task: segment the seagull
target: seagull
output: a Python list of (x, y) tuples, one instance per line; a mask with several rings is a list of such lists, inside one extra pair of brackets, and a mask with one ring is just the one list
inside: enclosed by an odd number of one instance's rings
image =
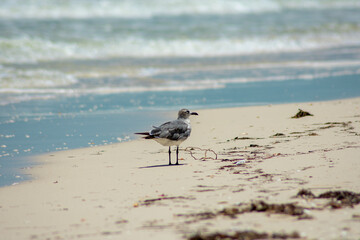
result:
[(190, 118), (189, 120), (190, 115), (199, 115), (195, 112), (191, 112), (187, 109), (181, 109), (178, 113), (178, 118), (175, 120), (167, 122), (163, 124), (158, 127), (153, 126), (154, 130), (153, 128), (150, 132), (141, 132), (134, 134), (145, 135), (144, 139), (152, 139), (164, 146), (169, 146), (169, 165), (171, 165), (171, 146), (177, 146), (176, 153), (176, 165), (178, 165), (178, 159), (179, 145), (184, 141), (190, 136), (191, 131)]

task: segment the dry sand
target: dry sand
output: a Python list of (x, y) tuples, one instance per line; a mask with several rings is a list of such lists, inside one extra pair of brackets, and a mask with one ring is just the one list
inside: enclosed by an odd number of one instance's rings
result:
[[(179, 166), (168, 166), (167, 149), (153, 141), (139, 139), (131, 142), (46, 154), (36, 158), (41, 164), (29, 170), (34, 180), (0, 189), (0, 239), (33, 239), (187, 239), (198, 233), (205, 238), (211, 233), (240, 234), (244, 231), (271, 234), (292, 234), (303, 239), (360, 239), (360, 206), (350, 202), (296, 196), (300, 189), (307, 189), (317, 196), (323, 192), (345, 190), (360, 193), (360, 98), (335, 101), (223, 109), (199, 110), (199, 116), (192, 117), (193, 135), (181, 146)], [(290, 118), (297, 113), (299, 107), (315, 115), (296, 119)], [(286, 213), (273, 213), (285, 206), (266, 204), (287, 204)], [(244, 159), (244, 164), (234, 164)], [(263, 201), (260, 209), (258, 201)], [(256, 209), (266, 211), (256, 213)], [(292, 211), (300, 208), (300, 212)], [(206, 151), (197, 148), (213, 150)]]

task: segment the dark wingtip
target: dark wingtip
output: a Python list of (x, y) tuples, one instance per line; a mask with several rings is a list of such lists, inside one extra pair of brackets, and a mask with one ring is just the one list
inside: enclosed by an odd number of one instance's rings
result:
[(191, 115), (199, 115), (199, 114), (195, 112), (191, 112)]
[(137, 132), (139, 133), (135, 133), (133, 134), (142, 135), (146, 135), (146, 136), (150, 135), (149, 132)]
[(147, 139), (151, 139), (155, 138), (152, 134), (151, 136), (149, 132), (140, 132), (136, 133), (133, 133), (139, 135), (144, 135), (144, 137), (142, 138)]
[(145, 137), (142, 138), (147, 139), (154, 139), (155, 137), (151, 135), (149, 135)]

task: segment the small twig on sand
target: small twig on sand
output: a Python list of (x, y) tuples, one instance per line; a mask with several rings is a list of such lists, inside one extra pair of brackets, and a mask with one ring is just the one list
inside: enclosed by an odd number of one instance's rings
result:
[[(214, 150), (210, 149), (204, 149), (197, 147), (189, 147), (185, 148), (185, 150), (186, 152), (187, 150), (194, 159), (195, 160), (205, 160), (210, 159), (215, 160), (219, 159), (217, 158), (217, 154)], [(197, 151), (201, 151), (205, 152), (204, 155), (204, 157), (198, 158), (195, 157), (193, 152), (194, 150)], [(208, 152), (212, 152), (215, 156), (215, 158), (213, 157), (208, 157), (207, 154)]]

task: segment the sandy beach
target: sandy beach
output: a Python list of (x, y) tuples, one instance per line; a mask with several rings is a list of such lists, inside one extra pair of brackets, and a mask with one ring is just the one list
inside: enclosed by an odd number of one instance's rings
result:
[[(191, 137), (182, 144), (180, 152), (180, 166), (168, 166), (167, 149), (155, 142), (141, 139), (124, 143), (51, 153), (36, 157), (37, 166), (26, 171), (34, 180), (0, 189), (0, 239), (196, 239), (219, 239), (245, 235), (252, 239), (266, 238), (335, 239), (360, 239), (360, 171), (360, 98), (333, 101), (220, 109), (198, 110), (199, 116), (191, 117), (193, 131)], [(290, 118), (297, 113), (299, 108), (314, 115), (298, 118)]]

